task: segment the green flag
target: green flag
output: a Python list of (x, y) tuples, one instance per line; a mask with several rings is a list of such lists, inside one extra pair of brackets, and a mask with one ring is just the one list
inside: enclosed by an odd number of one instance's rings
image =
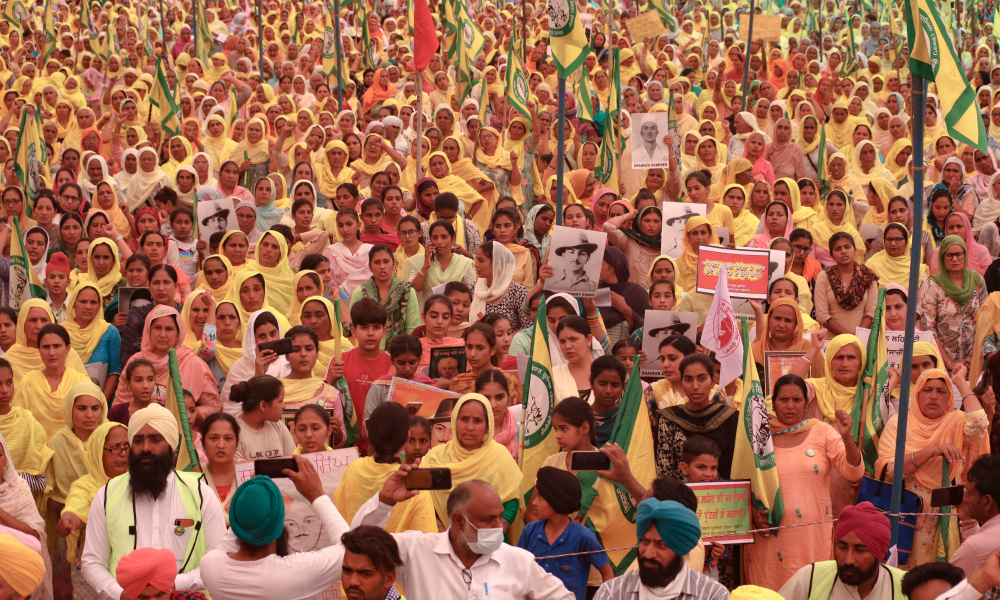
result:
[(159, 122), (163, 131), (171, 136), (177, 136), (181, 134), (180, 120), (181, 110), (169, 88), (162, 62), (164, 58), (158, 57), (156, 63), (156, 70), (152, 88), (149, 93), (150, 111), (149, 118), (150, 122)]
[(523, 475), (522, 487), (527, 493), (525, 500), (526, 504), (530, 499), (530, 495), (535, 483), (537, 471), (542, 466), (545, 459), (559, 451), (551, 416), (555, 405), (554, 386), (548, 340), (548, 329), (545, 298), (541, 298), (532, 329), (530, 357), (524, 377), (522, 406), (523, 412), (522, 450), (519, 460)]
[(207, 69), (211, 67), (210, 58), (214, 52), (214, 42), (210, 31), (204, 4), (204, 0), (194, 0), (196, 14), (195, 18), (196, 24), (195, 31), (193, 34), (196, 46), (196, 58), (200, 59), (204, 68)]
[(886, 290), (883, 286), (879, 291), (878, 300), (867, 346), (866, 361), (860, 380), (862, 383), (858, 386), (854, 402), (852, 436), (856, 440), (861, 439), (861, 449), (866, 471), (875, 474), (874, 464), (878, 456), (878, 447), (880, 435), (888, 418), (887, 409), (891, 393), (887, 386), (889, 365), (886, 344), (885, 313), (884, 309)]
[(18, 311), (22, 304), (33, 298), (45, 299), (47, 294), (24, 249), (18, 217), (14, 217), (12, 234), (10, 240), (10, 273), (9, 280), (10, 286), (9, 295), (11, 308)]
[(42, 126), (41, 110), (35, 109), (32, 118), (28, 116), (28, 110), (23, 109), (20, 117), (19, 134), (16, 141), (14, 155), (14, 171), (25, 193), (26, 199), (26, 216), (32, 217), (32, 209), (42, 188), (41, 182), (42, 166), (49, 163), (46, 147), (41, 136)]
[(904, 0), (907, 20), (907, 38), (910, 42), (909, 68), (914, 75), (936, 83), (940, 103), (944, 110), (944, 119), (948, 134), (956, 140), (974, 147), (987, 155), (988, 151), (986, 133), (976, 100), (976, 91), (969, 83), (965, 76), (960, 59), (955, 50), (936, 5), (926, 0)]
[(509, 46), (507, 66), (505, 92), (508, 103), (513, 107), (531, 123), (532, 117), (527, 105), (530, 95), (528, 81), (523, 67), (516, 51), (513, 36)]
[(579, 12), (577, 3), (572, 0), (548, 0), (548, 9), (550, 44), (552, 54), (559, 78), (566, 79), (581, 67), (586, 57), (591, 51)]

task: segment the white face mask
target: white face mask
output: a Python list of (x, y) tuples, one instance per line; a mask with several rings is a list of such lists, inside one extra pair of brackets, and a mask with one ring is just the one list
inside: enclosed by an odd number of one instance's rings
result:
[(477, 541), (473, 542), (469, 540), (465, 533), (464, 526), (461, 531), (463, 537), (468, 544), (469, 550), (477, 554), (483, 555), (487, 555), (491, 554), (500, 548), (503, 542), (503, 528), (487, 528), (479, 529), (472, 525), (467, 516), (463, 513), (468, 525), (477, 532)]

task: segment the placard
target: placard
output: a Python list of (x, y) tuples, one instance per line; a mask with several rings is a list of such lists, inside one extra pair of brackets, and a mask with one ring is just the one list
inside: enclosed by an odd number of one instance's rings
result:
[(732, 249), (713, 246), (699, 245), (699, 268), (697, 278), (697, 292), (714, 295), (721, 268), (725, 264), (730, 296), (734, 298), (742, 298), (763, 300), (767, 297), (768, 275), (770, 271), (771, 251), (766, 249), (742, 248)]
[(702, 204), (671, 202), (664, 201), (661, 208), (662, 219), (661, 242), (661, 250), (660, 254), (676, 258), (680, 257), (683, 252), (684, 229), (688, 220), (695, 216), (706, 217), (707, 206)]
[(752, 530), (750, 503), (750, 480), (739, 480), (738, 481), (690, 482), (686, 484), (695, 494), (698, 499), (698, 508), (697, 513), (702, 534), (702, 540), (707, 544), (713, 542), (725, 545), (753, 543), (753, 534), (727, 535)]
[(442, 418), (446, 416), (450, 419), (451, 408), (454, 404), (453, 400), (459, 398), (460, 394), (410, 380), (394, 377), (389, 385), (388, 396), (390, 400), (406, 407), (410, 414), (430, 419)]
[[(905, 331), (885, 331), (888, 366), (901, 371), (900, 366), (902, 359), (905, 336)], [(926, 342), (934, 345), (934, 337), (933, 332), (927, 331), (914, 331), (913, 342)], [(866, 350), (871, 331), (870, 329), (857, 327), (855, 336), (856, 335), (863, 346)]]
[[(282, 477), (272, 479), (281, 491), (285, 506), (285, 527), (289, 532), (288, 547), (289, 553), (307, 552), (327, 547), (334, 544), (308, 501), (298, 493), (290, 479)], [(348, 465), (360, 456), (356, 447), (300, 455), (312, 462), (322, 482), (324, 490), (331, 498), (342, 480)], [(237, 486), (255, 477), (254, 462), (235, 462)], [(340, 582), (338, 581), (320, 595), (316, 596), (313, 600), (326, 600), (340, 597)]]
[(443, 378), (448, 379), (452, 379), (459, 374), (466, 372), (466, 357), (464, 345), (462, 346), (448, 346), (431, 348), (430, 359), (428, 367), (428, 376), (433, 379)]
[[(801, 357), (805, 356), (806, 351), (764, 351), (765, 391), (765, 395), (771, 395), (774, 384), (784, 375), (788, 374)], [(811, 367), (809, 368), (810, 373), (805, 378), (811, 377)]]
[(670, 117), (668, 112), (658, 112), (656, 113), (639, 113), (631, 115), (633, 136), (632, 141), (633, 152), (632, 157), (632, 169), (661, 168), (669, 168), (670, 148), (664, 142), (664, 137), (668, 134)]
[[(780, 42), (782, 29), (781, 24), (782, 19), (781, 15), (768, 15), (756, 14), (754, 17), (753, 40), (758, 40), (766, 42)], [(739, 40), (746, 40), (748, 44), (750, 40), (749, 31), (749, 18), (740, 19), (739, 28)]]
[(730, 238), (730, 233), (728, 227), (716, 227), (715, 232), (720, 241), (721, 246), (727, 246), (734, 242)]
[(647, 362), (640, 365), (641, 377), (663, 378), (659, 356), (659, 345), (662, 340), (672, 335), (682, 335), (690, 339), (693, 343), (697, 342), (698, 313), (690, 312), (679, 312), (659, 310), (646, 310), (644, 316), (642, 347), (647, 356)]
[(626, 20), (625, 25), (631, 35), (633, 40), (640, 41), (651, 39), (666, 33), (666, 28), (661, 20), (657, 11), (653, 10), (632, 18)]
[(239, 225), (232, 200), (213, 200), (209, 201), (199, 201), (197, 218), (200, 239), (208, 244), (212, 234), (217, 232), (238, 231)]
[(544, 289), (556, 292), (565, 292), (574, 297), (591, 298), (596, 296), (604, 253), (607, 243), (607, 233), (572, 228), (560, 226), (554, 226), (548, 261), (553, 268), (554, 275), (546, 279)]

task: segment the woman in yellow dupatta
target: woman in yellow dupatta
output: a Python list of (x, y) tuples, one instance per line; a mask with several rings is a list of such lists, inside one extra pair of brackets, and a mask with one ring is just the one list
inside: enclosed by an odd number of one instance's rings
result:
[[(874, 177), (865, 188), (870, 205), (870, 209), (865, 215), (862, 222), (884, 227), (889, 223), (888, 206), (891, 199), (897, 195), (897, 190), (895, 185), (882, 177)], [(875, 188), (873, 193), (871, 188)]]
[(494, 207), (477, 191), (464, 180), (451, 172), (451, 166), (446, 154), (441, 151), (434, 151), (429, 157), (429, 176), (434, 179), (438, 187), (439, 193), (453, 192), (465, 205), (466, 218), (472, 220), (479, 229), (481, 235), (485, 233)]
[[(73, 567), (73, 578), (74, 588), (78, 585), (77, 577), (83, 579), (82, 574), (77, 567), (76, 559), (80, 552), (91, 504), (96, 494), (112, 478), (124, 474), (127, 470), (127, 426), (121, 423), (108, 421), (101, 424), (93, 431), (83, 447), (83, 462), (86, 472), (70, 485), (58, 526), (59, 533), (65, 537), (67, 544), (66, 557)], [(112, 453), (105, 450), (109, 446), (120, 451)]]
[(227, 160), (232, 154), (238, 143), (228, 137), (226, 123), (222, 115), (215, 113), (210, 116), (207, 120), (202, 135), (202, 143), (204, 147), (204, 151), (208, 153), (213, 165), (220, 165)]
[[(216, 254), (206, 258), (195, 290), (206, 290), (211, 292), (217, 303), (224, 301), (230, 294), (235, 282), (234, 270), (232, 265), (228, 258), (220, 254)], [(220, 268), (225, 272), (225, 281), (213, 288), (211, 284), (221, 278), (221, 274), (214, 273)], [(206, 274), (212, 270), (211, 278)]]
[[(240, 165), (241, 178), (247, 169), (270, 161), (270, 153), (268, 148), (267, 125), (266, 121), (260, 117), (252, 117), (247, 124), (243, 140), (239, 142), (230, 154), (227, 159)], [(244, 163), (250, 164), (244, 168)]]
[(753, 164), (748, 159), (741, 157), (736, 157), (726, 164), (719, 173), (718, 180), (711, 184), (708, 195), (711, 202), (720, 203), (724, 196), (724, 192), (730, 185), (737, 184), (743, 187), (748, 202), (753, 189)]
[[(466, 182), (482, 196), (490, 207), (494, 206), (499, 197), (495, 186), (487, 174), (480, 170), (471, 159), (467, 157), (466, 146), (463, 140), (464, 134), (459, 133), (444, 139), (441, 144), (442, 151), (448, 157), (451, 175), (459, 178)], [(492, 215), (492, 209), (488, 214)]]
[[(243, 326), (240, 317), (238, 306), (231, 300), (226, 299), (218, 302), (216, 306), (217, 342), (215, 350), (215, 361), (224, 374), (228, 375), (230, 368), (242, 355)], [(231, 327), (224, 323), (227, 317), (231, 318), (235, 315), (235, 325)]]
[[(72, 421), (71, 409), (64, 407), (64, 400), (69, 390), (78, 383), (91, 381), (86, 371), (82, 373), (67, 366), (65, 358), (53, 363), (41, 356), (39, 363), (45, 366), (39, 370), (38, 366), (24, 375), (18, 384), (11, 402), (13, 406), (28, 408), (50, 436)], [(63, 351), (67, 355), (74, 350), (68, 343)], [(45, 335), (47, 340), (60, 337), (51, 332)], [(58, 350), (51, 355), (58, 358)]]
[[(897, 223), (889, 223), (883, 232), (883, 250), (877, 252), (870, 258), (864, 264), (879, 276), (879, 286), (882, 287), (894, 283), (905, 287), (909, 285), (909, 278), (911, 261), (910, 248), (911, 240), (910, 235), (903, 224)], [(929, 267), (921, 262), (920, 269), (920, 285), (929, 275)], [(901, 243), (897, 240), (902, 239)]]
[[(253, 269), (245, 269), (236, 276), (231, 295), (227, 300), (231, 301), (237, 308), (241, 324), (245, 328), (253, 313), (259, 310), (267, 310), (273, 314), (278, 322), (282, 332), (289, 330), (291, 327), (286, 318), (284, 312), (280, 312), (269, 304), (268, 284), (263, 274)], [(256, 287), (254, 284), (259, 282), (263, 280), (260, 284), (263, 289), (262, 295), (255, 294)], [(245, 303), (241, 295), (246, 296), (249, 302)], [(291, 278), (289, 276), (289, 291)]]
[[(763, 318), (762, 314), (758, 317), (757, 326), (757, 339), (751, 346), (755, 362), (758, 366), (763, 367), (765, 363), (765, 352), (778, 351), (799, 351), (808, 350), (811, 343), (803, 338), (804, 323), (801, 307), (796, 299), (783, 297), (771, 302), (768, 307), (767, 318)], [(782, 307), (787, 307), (781, 311), (781, 316), (776, 317), (776, 324), (786, 323), (787, 320), (777, 321), (783, 317), (792, 316), (796, 322), (789, 333), (786, 326), (784, 331), (778, 327), (772, 327), (769, 322), (773, 314)]]
[[(821, 376), (806, 379), (810, 389), (810, 396), (815, 395), (816, 403), (810, 416), (834, 423), (836, 410), (843, 410), (850, 414), (852, 411), (862, 366), (865, 361), (865, 349), (853, 334), (841, 334), (831, 339), (822, 359), (824, 370)], [(821, 330), (812, 336), (810, 347), (805, 356), (797, 361), (790, 372), (805, 378), (809, 374), (810, 366), (821, 359), (821, 350), (825, 340), (825, 330)], [(838, 362), (838, 368), (833, 366), (834, 361)], [(841, 365), (845, 367), (845, 372), (840, 370)]]
[(371, 178), (388, 164), (395, 161), (403, 169), (406, 165), (406, 161), (381, 135), (370, 133), (364, 137), (361, 156), (349, 164), (353, 170), (360, 174), (360, 179), (354, 183), (360, 188), (370, 187)]
[(677, 260), (677, 269), (675, 281), (676, 286), (686, 293), (693, 290), (697, 282), (698, 266), (698, 248), (699, 244), (719, 245), (720, 241), (711, 224), (705, 217), (696, 216), (688, 219), (684, 229), (683, 245), (684, 249), (681, 255)]
[[(93, 240), (88, 250), (88, 268), (86, 273), (80, 273), (78, 278), (77, 287), (85, 284), (89, 284), (95, 287), (101, 295), (102, 303), (105, 308), (113, 301), (122, 282), (127, 280), (122, 276), (120, 266), (120, 255), (116, 244), (109, 239), (103, 237)], [(110, 249), (110, 254), (113, 262), (107, 272), (102, 277), (95, 266), (94, 256), (95, 250), (103, 245)]]
[[(523, 496), (521, 488), (521, 471), (505, 446), (494, 441), (494, 421), (490, 403), (484, 395), (469, 392), (458, 399), (451, 413), (452, 440), (431, 449), (421, 462), (423, 468), (450, 468), (452, 487), (476, 479), (485, 481), (498, 493), (504, 507), (503, 517), (507, 526), (505, 536), (509, 539), (519, 537), (523, 522)], [(446, 505), (450, 490), (430, 491), (439, 520), (449, 522)]]
[(264, 276), (266, 283), (267, 303), (283, 315), (288, 313), (294, 291), (292, 286), (293, 274), (288, 264), (288, 250), (287, 243), (283, 235), (268, 230), (259, 238), (255, 255), (255, 259), (247, 261), (250, 270), (258, 272)]
[(99, 295), (100, 291), (98, 287), (91, 283), (82, 283), (77, 286), (70, 295), (67, 308), (67, 320), (61, 324), (70, 336), (71, 346), (85, 364), (89, 362), (94, 351), (111, 325), (105, 319), (103, 310), (97, 310), (95, 316), (86, 326), (82, 326), (77, 323), (77, 312), (76, 303), (82, 291), (86, 289), (91, 289)]
[(317, 186), (322, 194), (329, 199), (335, 199), (340, 185), (354, 182), (356, 171), (347, 165), (348, 157), (348, 148), (342, 140), (332, 140), (325, 145), (326, 160), (318, 170)]
[[(813, 256), (828, 266), (834, 262), (829, 251), (829, 240), (837, 232), (848, 232), (854, 240), (857, 248), (865, 248), (864, 240), (853, 224), (853, 211), (845, 193), (840, 190), (833, 190), (827, 195), (826, 204), (822, 213), (822, 218), (809, 229), (813, 236), (814, 245)], [(864, 252), (858, 252), (855, 260), (860, 263), (864, 261)]]
[[(896, 180), (896, 185), (901, 186), (908, 178), (907, 161), (912, 155), (912, 141), (908, 138), (900, 138), (894, 142), (885, 159), (885, 166)], [(899, 164), (899, 158), (902, 158), (902, 165)], [(910, 152), (905, 152), (908, 148)]]
[[(475, 164), (478, 170), (486, 169), (485, 173), (494, 187), (492, 193), (498, 198), (502, 195), (510, 195), (520, 205), (524, 202), (523, 192), (521, 186), (523, 167), (523, 156), (511, 151), (504, 150), (500, 145), (501, 137), (500, 132), (491, 127), (485, 127), (480, 130), (475, 153)], [(481, 194), (489, 200), (489, 192)]]
[(757, 229), (760, 223), (759, 219), (749, 210), (749, 197), (744, 187), (736, 183), (732, 183), (725, 187), (722, 196), (722, 203), (729, 207), (734, 216), (733, 221), (735, 230), (731, 232), (736, 247), (745, 247), (748, 241), (757, 234)]
[[(408, 437), (408, 416), (402, 406), (390, 402), (376, 408), (368, 421), (368, 438), (373, 454), (353, 461), (349, 464), (333, 496), (335, 502), (345, 519), (352, 519), (366, 500), (380, 491), (388, 478), (399, 469), (399, 455)], [(430, 491), (420, 491), (417, 495), (393, 506), (384, 528), (387, 532), (418, 531), (437, 533), (437, 527), (434, 506)]]
[(791, 178), (781, 178), (776, 181), (773, 192), (775, 200), (783, 201), (783, 189), (779, 188), (778, 183), (784, 183), (788, 191), (788, 195), (790, 199), (790, 207), (792, 214), (793, 226), (796, 228), (802, 228), (807, 229), (819, 220), (820, 216), (818, 212), (811, 207), (802, 206), (801, 201), (800, 189), (796, 181)]
[(169, 161), (161, 166), (161, 168), (172, 180), (178, 169), (183, 166), (192, 164), (194, 154), (191, 146), (191, 142), (182, 136), (175, 136), (170, 139), (169, 144)]
[[(323, 296), (312, 296), (304, 300), (299, 310), (299, 321), (314, 330), (319, 338), (319, 349), (317, 362), (315, 368), (317, 377), (324, 377), (328, 366), (336, 355), (336, 337), (339, 336), (341, 345), (341, 352), (346, 352), (354, 347), (350, 340), (343, 336), (342, 325), (338, 327), (334, 304)], [(316, 311), (318, 307), (314, 304), (307, 306), (314, 302), (320, 303), (325, 311), (325, 315)], [(305, 311), (310, 311), (310, 315), (305, 315)]]
[[(908, 406), (905, 449), (908, 458), (904, 467), (904, 488), (921, 496), (925, 507), (930, 505), (931, 489), (952, 485), (952, 480), (960, 486), (967, 481), (969, 469), (980, 456), (990, 453), (989, 440), (989, 420), (979, 400), (969, 387), (964, 366), (959, 368), (955, 381), (963, 398), (963, 410), (954, 410), (953, 383), (948, 374), (936, 368), (922, 372), (913, 389), (913, 399)], [(943, 560), (948, 562), (959, 545), (959, 524), (956, 517), (917, 516), (916, 530), (909, 556), (909, 564), (921, 564)], [(890, 417), (880, 437), (875, 471), (880, 474), (885, 468), (888, 478), (893, 475), (898, 427), (898, 414)], [(891, 374), (889, 384), (891, 389), (897, 376)]]
[(181, 312), (181, 319), (186, 327), (185, 335), (182, 344), (197, 354), (202, 341), (202, 336), (205, 324), (211, 321), (205, 318), (209, 310), (214, 312), (214, 297), (210, 292), (203, 290), (190, 292), (185, 299)]
[[(323, 288), (321, 276), (313, 270), (303, 269), (294, 274), (292, 282), (292, 292), (291, 305), (286, 317), (292, 326), (296, 326), (301, 325), (300, 314), (302, 303), (308, 298), (320, 294)], [(305, 276), (309, 277), (302, 281)]]
[(851, 121), (848, 109), (848, 103), (846, 99), (840, 99), (835, 102), (832, 112), (832, 119), (824, 125), (824, 129), (827, 142), (831, 143), (839, 149), (851, 148), (852, 144), (853, 131), (855, 124)]
[[(8, 349), (3, 358), (11, 363), (16, 387), (26, 374), (39, 368), (42, 363), (38, 349), (37, 336), (39, 331), (44, 324), (54, 323), (55, 320), (46, 300), (33, 298), (22, 304), (18, 316), (16, 328), (15, 344)], [(67, 367), (83, 374), (87, 373), (85, 366), (76, 351), (71, 348), (66, 360)]]

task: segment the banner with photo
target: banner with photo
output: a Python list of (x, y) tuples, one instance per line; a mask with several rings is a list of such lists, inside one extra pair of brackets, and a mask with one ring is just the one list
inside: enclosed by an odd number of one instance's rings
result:
[(669, 131), (669, 112), (658, 112), (656, 113), (639, 113), (630, 115), (632, 122), (632, 131), (638, 135), (633, 135), (632, 144), (632, 169), (661, 168), (669, 168), (670, 147), (663, 142)]
[(695, 216), (705, 217), (707, 213), (707, 206), (702, 204), (671, 202), (664, 201), (661, 208), (662, 219), (661, 242), (660, 254), (676, 258), (680, 257), (683, 252), (684, 229), (688, 220)]
[(565, 292), (575, 297), (588, 298), (595, 297), (599, 282), (600, 272), (607, 241), (607, 233), (572, 228), (554, 225), (548, 261), (553, 268), (554, 275), (546, 279), (544, 289), (556, 292)]
[(642, 343), (642, 351), (646, 353), (647, 361), (640, 366), (641, 377), (648, 377), (663, 378), (659, 356), (659, 345), (662, 340), (672, 335), (681, 335), (690, 339), (693, 343), (697, 343), (698, 313), (657, 310), (645, 310)]

